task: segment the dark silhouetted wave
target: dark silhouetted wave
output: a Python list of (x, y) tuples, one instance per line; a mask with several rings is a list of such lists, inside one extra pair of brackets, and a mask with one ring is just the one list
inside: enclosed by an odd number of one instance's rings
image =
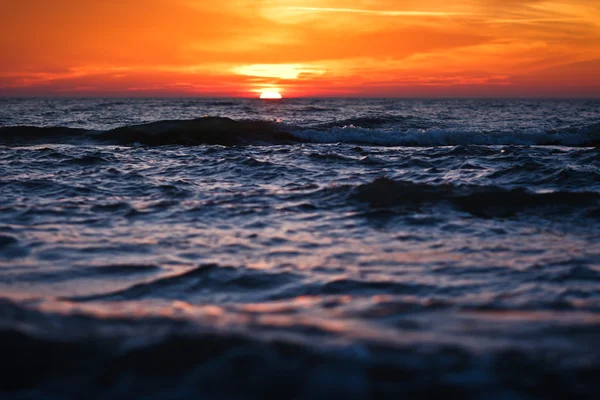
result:
[(290, 144), (302, 142), (317, 143), (335, 143), (339, 142), (387, 146), (439, 146), (462, 145), (555, 145), (580, 147), (600, 146), (600, 124), (594, 124), (581, 128), (560, 131), (502, 132), (478, 132), (430, 127), (426, 129), (404, 125), (409, 117), (381, 117), (362, 117), (305, 127), (289, 125), (272, 121), (261, 121), (237, 120), (221, 117), (207, 117), (190, 120), (169, 120), (122, 127), (106, 131), (98, 131), (61, 127), (40, 127), (30, 126), (0, 127), (0, 143), (5, 145), (38, 143), (78, 143), (86, 140), (127, 146), (137, 144), (151, 146), (174, 145), (195, 145), (208, 144), (228, 146), (250, 144)]
[[(351, 336), (353, 331), (343, 321), (307, 320), (300, 317), (252, 318), (251, 314), (219, 313), (223, 327), (213, 329), (163, 317), (139, 317), (134, 319), (102, 318), (87, 314), (69, 316), (38, 310), (0, 299), (0, 352), (6, 360), (0, 367), (0, 398), (57, 399), (77, 399), (88, 396), (96, 399), (127, 398), (181, 398), (226, 399), (339, 398), (364, 399), (414, 398), (480, 398), (489, 396), (519, 398), (591, 398), (600, 391), (598, 376), (600, 368), (597, 357), (597, 324), (591, 323), (550, 330), (543, 325), (539, 328), (556, 341), (544, 341), (536, 346), (498, 345), (482, 349), (458, 338), (447, 343), (432, 343), (428, 334), (421, 341), (408, 345), (385, 336), (373, 341), (367, 335), (352, 345), (329, 343), (324, 338), (344, 330)], [(375, 311), (379, 317), (414, 312), (415, 304), (383, 304)], [(579, 351), (563, 350), (556, 340), (574, 340), (582, 338)], [(496, 313), (502, 322), (503, 312), (491, 309), (470, 310), (492, 321)], [(419, 324), (398, 323), (398, 327), (409, 337)], [(250, 327), (262, 333), (254, 335), (244, 327)], [(206, 318), (200, 307), (198, 317)], [(282, 326), (290, 330), (287, 334), (281, 331)], [(436, 308), (432, 304), (428, 309), (434, 313)]]
[(7, 144), (32, 142), (55, 143), (91, 140), (121, 145), (131, 145), (138, 144), (151, 146), (174, 145), (192, 145), (209, 144), (230, 146), (240, 144), (269, 143), (267, 144), (293, 143), (299, 141), (293, 136), (280, 130), (276, 122), (264, 121), (236, 121), (228, 118), (216, 117), (205, 117), (192, 120), (182, 120), (162, 121), (145, 124), (127, 126), (106, 131), (90, 131), (60, 127), (50, 128), (28, 127), (28, 126), (0, 128), (0, 142)]
[(573, 191), (535, 192), (522, 188), (509, 189), (495, 186), (457, 186), (449, 184), (439, 185), (424, 183), (415, 183), (408, 181), (399, 181), (381, 177), (369, 183), (338, 189), (324, 189), (328, 191), (336, 190), (349, 193), (349, 198), (374, 208), (391, 208), (395, 207), (416, 208), (429, 204), (447, 203), (463, 211), (479, 217), (511, 217), (519, 213), (537, 213), (541, 215), (556, 214), (577, 211), (587, 212), (590, 217), (595, 216), (600, 208), (600, 194), (595, 192)]

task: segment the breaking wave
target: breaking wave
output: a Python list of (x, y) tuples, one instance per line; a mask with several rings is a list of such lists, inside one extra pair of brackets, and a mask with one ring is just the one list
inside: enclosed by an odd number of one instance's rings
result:
[(223, 117), (206, 117), (190, 120), (167, 120), (138, 125), (130, 125), (106, 131), (97, 131), (63, 127), (46, 127), (24, 126), (0, 127), (0, 144), (8, 145), (38, 143), (76, 143), (87, 140), (122, 145), (132, 145), (137, 144), (150, 146), (173, 145), (189, 145), (212, 144), (229, 146), (251, 144), (335, 143), (339, 142), (383, 146), (440, 146), (463, 145), (552, 145), (578, 147), (600, 146), (600, 122), (579, 128), (568, 128), (549, 131), (512, 131), (482, 132), (444, 128), (417, 128), (408, 118), (390, 117), (379, 117), (357, 118), (310, 126), (296, 126), (274, 121), (258, 120), (235, 120)]
[(385, 129), (372, 129), (374, 122), (369, 120), (367, 124), (359, 125), (352, 125), (332, 126), (327, 129), (298, 129), (292, 132), (295, 137), (303, 141), (321, 143), (334, 143), (339, 142), (388, 146), (445, 146), (468, 145), (551, 145), (581, 147), (591, 147), (600, 145), (600, 123), (576, 129), (570, 129), (551, 131), (517, 132), (513, 131), (497, 132), (479, 132), (456, 129), (429, 128), (425, 129), (410, 128), (404, 129), (391, 128)]

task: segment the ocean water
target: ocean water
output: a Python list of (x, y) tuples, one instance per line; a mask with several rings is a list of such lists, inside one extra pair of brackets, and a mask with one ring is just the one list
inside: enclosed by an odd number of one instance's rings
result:
[(177, 399), (293, 398), (298, 399), (485, 398), (489, 399), (596, 398), (600, 385), (600, 101), (316, 99), (271, 101), (224, 99), (0, 99), (0, 398)]

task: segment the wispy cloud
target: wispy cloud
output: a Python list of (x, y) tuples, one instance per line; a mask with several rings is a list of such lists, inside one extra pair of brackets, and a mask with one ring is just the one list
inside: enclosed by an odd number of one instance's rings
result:
[(315, 76), (322, 75), (326, 72), (323, 68), (306, 66), (297, 64), (257, 64), (253, 65), (249, 65), (236, 67), (232, 68), (232, 72), (236, 74), (254, 77), (288, 79), (297, 79), (301, 76)]
[(480, 21), (483, 23), (509, 24), (526, 24), (549, 23), (577, 23), (582, 21), (577, 18), (492, 18), (490, 19)]
[(395, 10), (375, 10), (365, 9), (345, 8), (323, 7), (288, 7), (287, 10), (291, 11), (304, 12), (311, 13), (309, 12), (320, 13), (343, 13), (362, 14), (384, 16), (395, 17), (399, 16), (408, 17), (444, 17), (461, 16), (468, 15), (463, 13), (449, 12), (419, 11)]

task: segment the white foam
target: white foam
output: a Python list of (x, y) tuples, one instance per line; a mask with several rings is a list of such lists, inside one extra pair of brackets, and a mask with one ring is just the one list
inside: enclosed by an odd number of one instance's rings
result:
[(369, 129), (352, 126), (337, 127), (326, 130), (304, 129), (293, 130), (289, 132), (300, 140), (318, 143), (354, 143), (393, 146), (434, 146), (457, 145), (548, 145), (571, 146), (593, 146), (598, 145), (600, 138), (600, 124), (595, 124), (572, 132), (546, 132), (542, 131), (532, 132), (478, 132), (455, 129), (438, 129), (440, 128), (399, 130), (391, 129)]

